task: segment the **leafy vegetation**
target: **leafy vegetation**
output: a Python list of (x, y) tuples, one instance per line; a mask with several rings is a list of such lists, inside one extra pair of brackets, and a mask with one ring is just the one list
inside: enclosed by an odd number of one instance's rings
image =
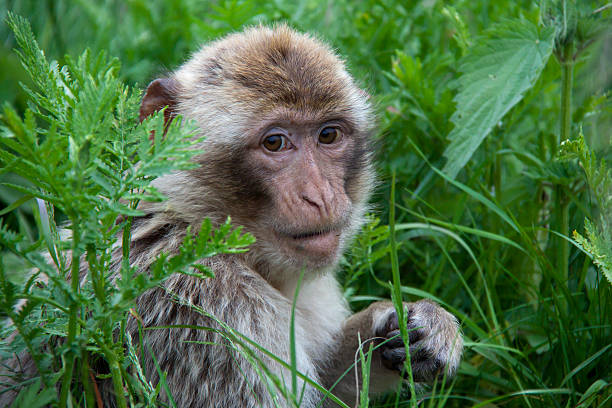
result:
[[(0, 345), (2, 358), (26, 347), (35, 358), (41, 377), (26, 387), (17, 405), (95, 406), (95, 388), (91, 368), (100, 358), (107, 362), (122, 405), (154, 405), (160, 389), (146, 383), (138, 364), (138, 347), (119, 334), (136, 296), (175, 272), (209, 274), (196, 266), (197, 259), (220, 252), (242, 250), (252, 240), (226, 224), (213, 235), (207, 223), (199, 233), (187, 236), (181, 254), (161, 257), (150, 275), (136, 275), (125, 262), (120, 280), (113, 285), (104, 277), (112, 250), (129, 251), (114, 244), (115, 233), (127, 233), (137, 201), (162, 199), (149, 183), (160, 174), (190, 165), (189, 124), (171, 127), (162, 139), (163, 118), (159, 115), (137, 125), (138, 89), (165, 69), (175, 67), (203, 42), (251, 23), (285, 21), (303, 31), (312, 32), (335, 46), (379, 107), (379, 172), (383, 182), (373, 200), (377, 210), (343, 261), (340, 275), (347, 299), (356, 310), (379, 298), (414, 300), (426, 297), (440, 302), (461, 320), (467, 346), (458, 376), (410, 395), (403, 391), (372, 402), (363, 391), (360, 406), (423, 406), (600, 407), (612, 405), (612, 122), (612, 5), (595, 1), (417, 1), (379, 0), (322, 2), (314, 0), (124, 1), (15, 0), (0, 4), (0, 17), (10, 10), (29, 18), (35, 37), (16, 16), (1, 24), (0, 99), (4, 99), (0, 135), (0, 313), (13, 321), (20, 334), (14, 342)], [(65, 257), (89, 266), (88, 282), (80, 288)], [(228, 329), (227, 335), (247, 353), (258, 346)], [(57, 225), (71, 221), (71, 237), (60, 237)], [(298, 373), (293, 365), (292, 391), (295, 396)], [(360, 356), (366, 369), (370, 353), (367, 347)], [(50, 336), (65, 340), (45, 347)], [(50, 251), (50, 260), (39, 255), (41, 248)], [(49, 282), (44, 287), (35, 283), (40, 276)], [(3, 326), (3, 339), (15, 329)], [(29, 303), (20, 309), (14, 306), (25, 298)]]

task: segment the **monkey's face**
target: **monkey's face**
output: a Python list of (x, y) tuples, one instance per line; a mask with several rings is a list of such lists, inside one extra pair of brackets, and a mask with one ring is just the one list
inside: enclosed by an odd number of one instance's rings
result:
[(176, 176), (160, 183), (160, 189), (172, 199), (171, 209), (197, 225), (205, 215), (221, 221), (229, 214), (236, 224), (242, 225), (258, 239), (248, 252), (253, 262), (274, 271), (309, 269), (321, 270), (334, 265), (346, 243), (361, 224), (365, 207), (373, 182), (369, 133), (374, 121), (367, 95), (356, 86), (339, 58), (326, 46), (306, 35), (297, 33), (284, 26), (273, 28), (257, 28), (233, 35), (205, 47), (169, 78), (151, 82), (143, 101), (141, 118), (164, 106), (196, 122), (205, 138), (198, 161), (202, 166), (179, 180)]
[(261, 129), (250, 137), (246, 163), (250, 168), (250, 173), (266, 194), (267, 200), (257, 212), (257, 230), (253, 231), (259, 241), (264, 241), (261, 246), (271, 246), (283, 256), (291, 258), (291, 263), (307, 266), (323, 266), (335, 261), (350, 225), (353, 203), (346, 190), (348, 171), (347, 159), (354, 155), (356, 141), (349, 124), (341, 120), (299, 122), (295, 120), (284, 120), (264, 124)]

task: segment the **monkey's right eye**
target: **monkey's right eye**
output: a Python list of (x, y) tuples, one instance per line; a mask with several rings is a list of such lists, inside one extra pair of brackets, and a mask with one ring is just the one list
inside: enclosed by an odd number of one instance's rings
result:
[(286, 139), (284, 135), (277, 134), (273, 134), (266, 137), (263, 141), (263, 146), (268, 150), (274, 152), (282, 150), (286, 145)]

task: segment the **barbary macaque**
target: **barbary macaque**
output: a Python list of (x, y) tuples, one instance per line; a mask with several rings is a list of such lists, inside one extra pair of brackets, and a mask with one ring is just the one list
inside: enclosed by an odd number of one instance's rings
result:
[[(280, 24), (274, 27), (253, 27), (206, 45), (170, 76), (152, 81), (142, 99), (141, 120), (164, 107), (167, 120), (177, 115), (194, 121), (205, 138), (195, 159), (199, 167), (158, 178), (153, 184), (169, 199), (160, 203), (142, 203), (139, 208), (146, 214), (133, 220), (129, 261), (145, 273), (160, 252), (175, 253), (188, 227), (197, 228), (206, 216), (217, 224), (229, 217), (257, 238), (246, 253), (216, 256), (201, 261), (215, 272), (215, 278), (206, 279), (180, 274), (173, 275), (159, 288), (147, 292), (138, 299), (136, 309), (144, 327), (179, 325), (203, 326), (223, 330), (215, 320), (189, 306), (199, 307), (283, 360), (290, 362), (290, 321), (298, 279), (303, 276), (295, 306), (295, 342), (298, 370), (328, 390), (357, 359), (359, 343), (388, 340), (372, 353), (370, 392), (374, 395), (397, 389), (406, 356), (396, 311), (390, 302), (377, 302), (359, 313), (351, 314), (334, 275), (341, 254), (362, 225), (375, 179), (371, 138), (376, 121), (366, 93), (357, 87), (340, 59), (324, 43)], [(275, 386), (255, 364), (236, 351), (218, 331), (174, 328), (147, 330), (143, 337), (166, 376), (166, 382), (177, 407), (279, 407), (290, 406)], [(455, 374), (464, 347), (456, 318), (431, 301), (404, 304), (408, 319), (411, 365), (415, 382), (426, 382)], [(330, 392), (349, 405), (353, 405), (361, 385), (351, 369)], [(289, 383), (292, 372), (262, 352), (257, 357), (275, 375)], [(305, 388), (300, 407), (316, 407), (324, 397), (315, 387), (299, 382)], [(142, 364), (154, 385), (159, 380), (153, 359), (144, 351)], [(130, 319), (127, 330), (134, 339), (139, 335), (136, 319)], [(105, 397), (109, 402), (114, 399), (110, 386)], [(322, 406), (336, 406), (327, 397)]]

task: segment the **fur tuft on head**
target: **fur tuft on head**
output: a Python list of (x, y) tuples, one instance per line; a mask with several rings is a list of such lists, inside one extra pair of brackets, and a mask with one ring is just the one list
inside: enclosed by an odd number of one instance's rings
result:
[[(341, 116), (349, 118), (357, 129), (371, 130), (374, 119), (366, 94), (356, 86), (344, 66), (343, 62), (328, 46), (308, 35), (296, 32), (284, 24), (272, 27), (257, 26), (229, 36), (205, 46), (175, 73), (174, 78), (182, 90), (178, 110), (185, 116), (197, 119), (211, 142), (228, 143), (226, 132), (218, 133), (219, 125), (227, 129), (231, 122), (232, 128), (246, 127), (250, 124), (270, 116), (284, 113), (288, 115), (298, 114), (305, 119), (316, 121), (326, 117)], [(219, 118), (231, 117), (231, 121), (219, 124)]]

